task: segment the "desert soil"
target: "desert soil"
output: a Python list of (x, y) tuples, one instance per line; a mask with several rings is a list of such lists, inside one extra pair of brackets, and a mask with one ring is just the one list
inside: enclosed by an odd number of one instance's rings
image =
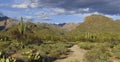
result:
[(78, 45), (75, 45), (69, 49), (73, 52), (69, 54), (67, 58), (61, 59), (56, 60), (55, 62), (84, 62), (84, 56), (87, 51), (83, 49), (79, 48), (79, 46)]

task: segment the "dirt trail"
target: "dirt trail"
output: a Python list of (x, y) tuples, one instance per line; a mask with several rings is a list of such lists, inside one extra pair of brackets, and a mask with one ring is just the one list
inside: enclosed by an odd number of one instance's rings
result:
[(84, 62), (83, 58), (84, 60), (84, 54), (88, 51), (81, 49), (80, 49), (78, 45), (75, 45), (69, 49), (73, 52), (70, 54), (69, 54), (67, 58), (61, 59), (56, 60), (55, 62)]

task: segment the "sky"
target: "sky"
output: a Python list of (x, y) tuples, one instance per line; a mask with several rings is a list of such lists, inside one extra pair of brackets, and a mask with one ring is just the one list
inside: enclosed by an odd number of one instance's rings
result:
[(73, 23), (71, 22), (76, 23), (83, 22), (84, 18), (85, 17), (92, 14), (102, 14), (112, 18), (116, 20), (116, 19), (120, 19), (120, 0), (0, 0), (0, 15), (4, 15), (10, 17), (14, 19), (18, 19), (22, 16), (23, 17), (25, 21), (44, 22), (51, 23)]

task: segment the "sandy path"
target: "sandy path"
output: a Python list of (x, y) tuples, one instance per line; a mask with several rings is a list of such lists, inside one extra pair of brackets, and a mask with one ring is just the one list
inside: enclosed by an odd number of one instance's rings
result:
[(54, 62), (84, 62), (83, 58), (84, 60), (84, 55), (87, 51), (84, 50), (79, 48), (78, 45), (75, 45), (69, 49), (72, 51), (74, 51), (69, 55), (68, 56), (68, 57), (63, 59), (59, 59)]

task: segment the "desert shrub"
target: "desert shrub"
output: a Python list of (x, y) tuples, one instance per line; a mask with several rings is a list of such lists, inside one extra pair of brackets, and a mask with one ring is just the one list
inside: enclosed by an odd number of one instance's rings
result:
[(9, 41), (10, 39), (6, 32), (2, 31), (0, 33), (0, 41)]
[(100, 43), (94, 43), (87, 41), (89, 42), (81, 42), (78, 44), (80, 48), (87, 49), (85, 50), (90, 50), (94, 48), (108, 48), (108, 49), (113, 47), (114, 45), (111, 43), (106, 42)]
[(8, 46), (10, 42), (1, 41), (0, 44), (0, 50), (5, 49), (7, 46), (8, 48)]
[(113, 56), (114, 56), (119, 59), (120, 59), (120, 45), (115, 46), (112, 50), (113, 54)]
[(108, 50), (107, 50), (103, 48), (101, 48), (95, 49), (97, 48), (93, 49), (86, 53), (85, 58), (86, 62), (109, 62), (109, 55)]
[[(20, 54), (24, 57), (26, 57), (26, 59), (23, 59), (27, 61), (27, 60), (34, 61), (34, 59), (38, 58), (37, 59), (37, 61), (35, 62), (39, 61), (38, 62), (42, 60), (44, 60), (46, 62), (51, 62), (57, 58), (60, 58), (60, 55), (66, 55), (67, 53), (68, 51), (69, 53), (69, 49), (68, 48), (70, 45), (59, 42), (60, 43), (48, 44), (43, 44), (39, 45), (33, 44), (29, 44), (29, 45), (24, 48), (26, 49), (22, 49), (18, 51), (21, 52), (18, 54)], [(37, 52), (37, 56), (36, 58), (36, 54)], [(28, 56), (30, 58), (27, 58)], [(40, 59), (39, 57), (40, 55)]]
[(59, 55), (64, 54), (66, 54), (67, 51), (69, 51), (67, 48), (69, 45), (62, 43), (57, 43), (55, 44), (45, 44), (47, 45), (44, 44), (40, 46), (41, 53), (42, 53), (50, 57), (54, 57), (55, 58), (59, 57)]
[(95, 48), (100, 48), (109, 49), (113, 47), (113, 44), (108, 42), (104, 42), (102, 43), (97, 43), (95, 44)]
[(4, 35), (0, 35), (0, 41), (8, 41), (9, 39), (9, 37)]
[(13, 40), (22, 41), (26, 39), (26, 34), (23, 34), (21, 35), (16, 25), (15, 27), (14, 27), (10, 29), (6, 32), (11, 41)]
[(84, 49), (89, 50), (95, 47), (95, 43), (85, 42), (81, 42), (80, 44), (79, 42), (79, 47)]
[(25, 34), (26, 38), (25, 38), (23, 43), (30, 44), (41, 44), (42, 42), (41, 38), (32, 33), (27, 33)]

